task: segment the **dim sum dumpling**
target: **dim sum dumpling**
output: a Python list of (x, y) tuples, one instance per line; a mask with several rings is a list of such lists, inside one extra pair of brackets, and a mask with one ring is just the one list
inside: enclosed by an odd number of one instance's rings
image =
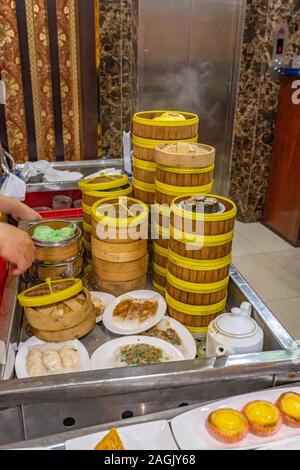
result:
[(47, 371), (43, 363), (42, 356), (42, 352), (38, 349), (34, 348), (29, 351), (27, 358), (27, 371), (30, 377), (31, 376), (41, 376), (47, 374)]
[(48, 350), (43, 353), (43, 361), (44, 365), (48, 371), (52, 372), (56, 372), (62, 369), (62, 362), (59, 354), (57, 350)]
[(74, 368), (79, 366), (79, 356), (78, 351), (73, 348), (69, 346), (64, 346), (60, 351), (60, 355), (62, 362), (64, 368)]

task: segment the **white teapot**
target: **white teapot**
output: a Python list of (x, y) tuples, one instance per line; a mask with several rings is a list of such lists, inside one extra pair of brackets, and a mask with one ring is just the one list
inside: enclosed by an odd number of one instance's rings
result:
[(219, 316), (209, 324), (206, 343), (206, 353), (207, 357), (216, 357), (226, 355), (232, 355), (261, 352), (263, 349), (263, 331), (259, 325), (251, 317), (251, 305), (247, 302), (243, 302), (240, 308), (233, 308), (230, 313), (225, 313)]

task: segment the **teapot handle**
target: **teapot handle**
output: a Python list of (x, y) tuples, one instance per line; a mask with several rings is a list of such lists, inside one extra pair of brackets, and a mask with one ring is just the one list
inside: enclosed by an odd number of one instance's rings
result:
[(252, 310), (252, 306), (249, 302), (243, 301), (240, 307), (241, 311), (241, 314), (248, 317), (251, 317)]

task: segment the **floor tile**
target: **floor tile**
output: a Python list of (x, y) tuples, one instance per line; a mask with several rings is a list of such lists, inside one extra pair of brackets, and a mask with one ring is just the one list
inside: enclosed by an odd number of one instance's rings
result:
[(237, 230), (235, 232), (233, 244), (233, 256), (241, 256), (255, 253), (259, 253), (260, 250), (250, 241)]
[[(300, 279), (300, 247), (298, 248), (293, 248), (289, 250), (276, 252), (268, 253), (268, 256), (274, 260), (275, 262), (286, 270), (292, 275)], [(300, 291), (299, 294), (300, 296)]]
[(248, 223), (250, 224), (242, 223), (238, 223), (237, 228), (238, 232), (245, 237), (252, 243), (262, 252), (269, 252), (286, 250), (291, 249), (291, 245), (289, 244), (260, 223)]
[(277, 301), (268, 302), (268, 307), (276, 317), (295, 340), (300, 340), (300, 296), (294, 298)]
[(285, 299), (293, 297), (298, 297), (300, 293), (300, 279), (294, 276), (276, 263), (267, 254), (251, 254), (253, 255), (239, 256), (233, 256), (233, 263), (262, 299), (265, 302)]

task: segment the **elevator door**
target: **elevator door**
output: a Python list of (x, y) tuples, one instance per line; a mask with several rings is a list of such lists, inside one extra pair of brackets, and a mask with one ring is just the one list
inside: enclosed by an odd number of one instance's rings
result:
[(217, 149), (214, 192), (227, 195), (229, 187), (234, 120), (243, 29), (245, 1), (238, 0), (139, 0), (138, 79), (138, 110), (161, 109), (174, 109), (195, 112), (200, 116), (199, 141), (212, 145)]

